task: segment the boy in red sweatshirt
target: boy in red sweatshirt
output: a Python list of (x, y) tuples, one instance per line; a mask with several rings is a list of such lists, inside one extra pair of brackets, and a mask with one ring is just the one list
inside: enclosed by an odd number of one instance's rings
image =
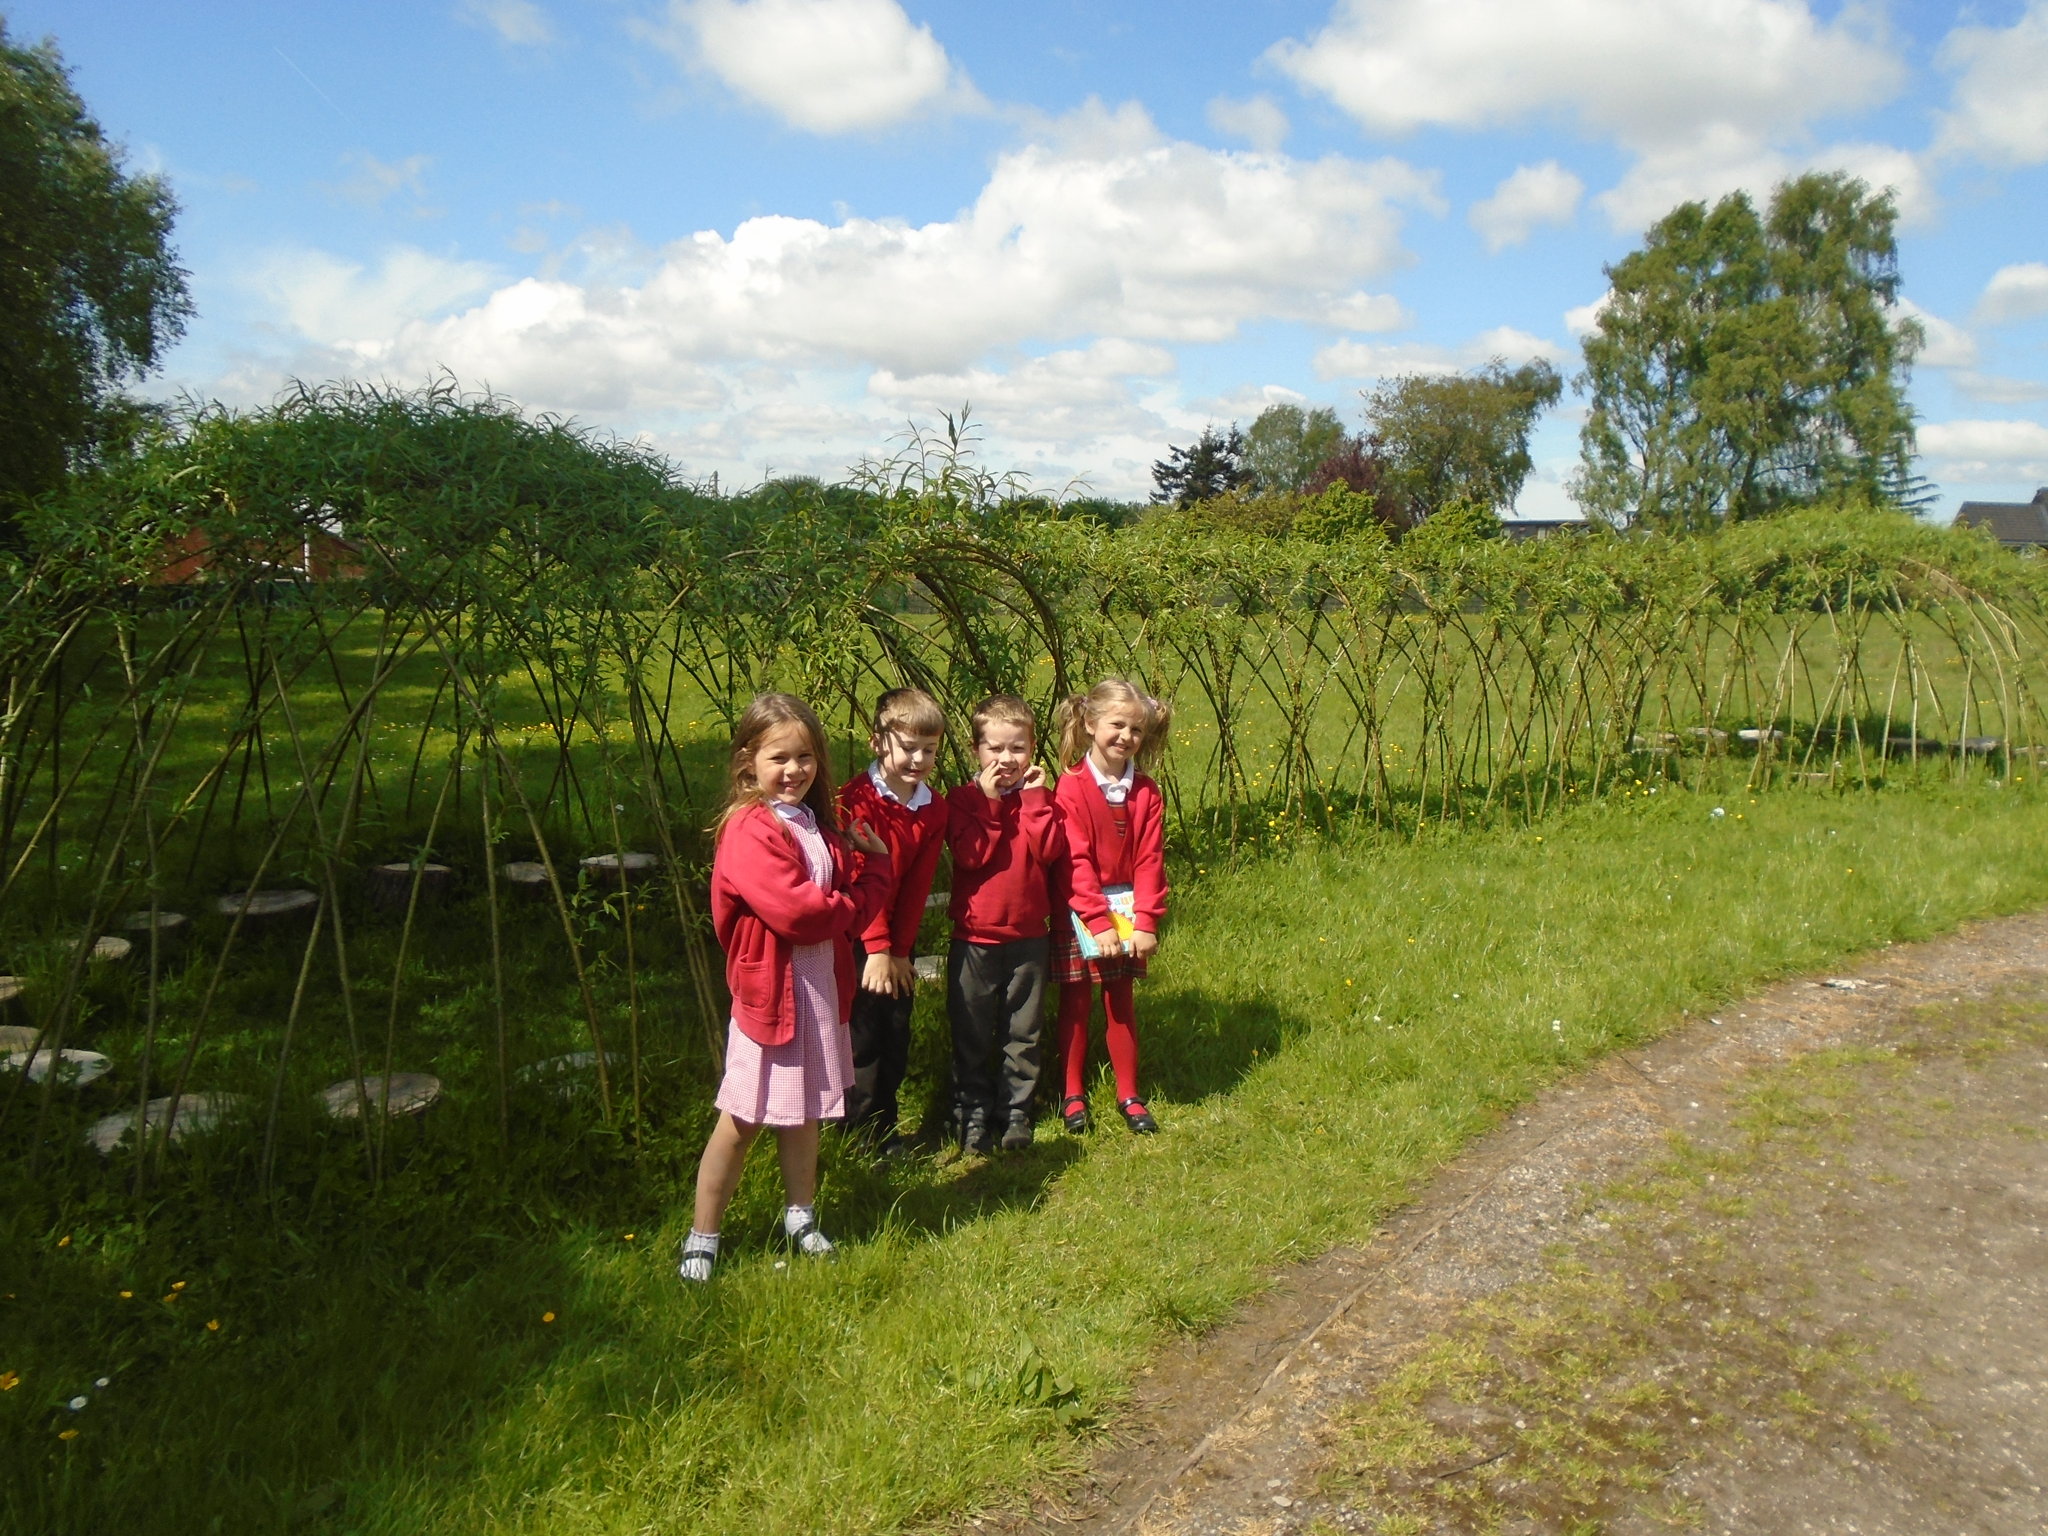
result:
[(998, 1125), (1004, 1149), (1024, 1148), (1032, 1143), (1032, 1106), (1040, 1071), (1051, 869), (1067, 856), (1064, 831), (1041, 767), (1035, 764), (1035, 723), (1028, 704), (1013, 695), (992, 695), (972, 715), (973, 743), (980, 773), (946, 797), (954, 868), (951, 907), (953, 937), (948, 960), (948, 1008), (952, 1031), (956, 1129), (964, 1150), (986, 1153)]
[(866, 955), (850, 1023), (854, 1083), (846, 1096), (845, 1132), (866, 1137), (886, 1156), (901, 1151), (905, 1143), (898, 1133), (899, 1093), (907, 1068), (914, 997), (913, 949), (947, 831), (948, 809), (925, 781), (935, 765), (946, 721), (938, 703), (921, 690), (900, 687), (878, 698), (870, 743), (875, 760), (838, 791), (842, 824), (869, 824), (888, 846), (894, 883), (858, 939)]

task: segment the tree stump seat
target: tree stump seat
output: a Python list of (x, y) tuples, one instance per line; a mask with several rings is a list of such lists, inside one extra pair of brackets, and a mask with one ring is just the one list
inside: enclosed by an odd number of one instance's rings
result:
[(407, 860), (371, 866), (365, 873), (365, 886), (369, 901), (378, 909), (389, 912), (403, 912), (411, 901), (417, 875), (418, 901), (419, 906), (439, 905), (445, 902), (453, 886), (453, 868), (437, 863), (415, 864)]
[(550, 895), (550, 885), (547, 866), (539, 861), (512, 861), (501, 866), (501, 877), (514, 893), (535, 901), (546, 900)]
[[(250, 1102), (246, 1095), (218, 1092), (188, 1092), (180, 1096), (168, 1095), (148, 1101), (141, 1117), (146, 1135), (162, 1131), (167, 1142), (174, 1146), (193, 1134), (201, 1133), (245, 1111)], [(106, 1116), (88, 1129), (85, 1140), (104, 1156), (113, 1153), (134, 1130), (138, 1116), (132, 1109)]]
[(388, 1079), (381, 1075), (369, 1075), (360, 1080), (345, 1079), (323, 1088), (314, 1097), (330, 1117), (339, 1120), (359, 1119), (365, 1112), (365, 1100), (372, 1116), (380, 1110), (393, 1119), (422, 1113), (441, 1098), (442, 1084), (438, 1077), (422, 1073), (392, 1073)]
[(5, 1056), (0, 1056), (0, 1070), (12, 1073), (26, 1072), (30, 1084), (40, 1084), (50, 1078), (54, 1067), (56, 1081), (61, 1087), (82, 1088), (105, 1076), (112, 1068), (112, 1060), (100, 1052), (65, 1047), (54, 1053), (48, 1049), (34, 1050), (23, 1048), (8, 1051)]
[(265, 928), (284, 925), (288, 921), (311, 914), (320, 904), (319, 894), (303, 889), (265, 889), (223, 895), (216, 900), (216, 912), (232, 921), (240, 914), (245, 928)]
[(580, 865), (587, 878), (600, 885), (615, 888), (625, 887), (650, 876), (660, 867), (659, 855), (642, 852), (621, 852), (590, 856), (581, 860)]
[(161, 909), (154, 912), (145, 909), (126, 913), (117, 922), (116, 927), (140, 948), (146, 949), (152, 930), (156, 935), (158, 944), (165, 947), (182, 942), (190, 932), (190, 920), (185, 914)]

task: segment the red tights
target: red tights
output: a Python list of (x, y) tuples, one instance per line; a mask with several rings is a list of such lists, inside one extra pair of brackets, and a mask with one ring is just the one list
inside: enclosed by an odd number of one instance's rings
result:
[[(1138, 1054), (1132, 979), (1126, 978), (1101, 982), (1104, 1003), (1106, 1044), (1116, 1082), (1118, 1100), (1138, 1098)], [(1089, 1019), (1092, 1011), (1094, 986), (1093, 982), (1061, 982), (1058, 1015), (1059, 1046), (1064, 1062), (1065, 1094), (1070, 1097), (1083, 1096)]]

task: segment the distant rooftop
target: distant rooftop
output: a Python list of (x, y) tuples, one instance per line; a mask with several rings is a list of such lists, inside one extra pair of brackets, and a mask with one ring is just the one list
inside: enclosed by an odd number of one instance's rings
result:
[(1955, 526), (1981, 527), (1990, 531), (2006, 547), (2048, 547), (2048, 487), (2042, 487), (2027, 503), (1963, 502), (1956, 515)]
[(1584, 517), (1547, 518), (1523, 518), (1509, 517), (1501, 519), (1503, 530), (1510, 539), (1520, 541), (1551, 536), (1561, 532), (1585, 530), (1589, 525)]

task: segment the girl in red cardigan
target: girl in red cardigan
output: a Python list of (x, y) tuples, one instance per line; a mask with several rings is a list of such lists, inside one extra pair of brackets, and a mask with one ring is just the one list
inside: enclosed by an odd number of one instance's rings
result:
[[(770, 692), (754, 699), (737, 723), (732, 750), (728, 802), (717, 823), (710, 910), (724, 952), (732, 1001), (724, 1076), (715, 1101), (720, 1113), (700, 1162), (692, 1229), (682, 1245), (678, 1270), (686, 1281), (707, 1281), (716, 1262), (723, 1216), (739, 1181), (748, 1150), (764, 1124), (774, 1128), (787, 1200), (784, 1229), (794, 1249), (809, 1256), (828, 1256), (834, 1248), (818, 1227), (814, 1203), (820, 1121), (839, 1118), (853, 1076), (847, 1022), (856, 982), (851, 936), (865, 927), (891, 884), (888, 845), (861, 821), (840, 837), (825, 773), (828, 763), (824, 732), (810, 708), (791, 695)], [(850, 859), (848, 843), (868, 857)]]
[[(1156, 783), (1139, 769), (1151, 761), (1166, 739), (1171, 708), (1120, 679), (1105, 679), (1085, 695), (1073, 695), (1061, 707), (1062, 762), (1073, 764), (1060, 777), (1055, 798), (1064, 819), (1067, 844), (1065, 922), (1056, 919), (1050, 970), (1059, 984), (1058, 1036), (1066, 1074), (1061, 1116), (1068, 1130), (1078, 1135), (1090, 1129), (1084, 1082), (1088, 1026), (1096, 983), (1103, 993), (1106, 1043), (1115, 1078), (1118, 1109), (1134, 1134), (1154, 1134), (1159, 1127), (1139, 1094), (1133, 980), (1144, 976), (1166, 911), (1168, 889), (1164, 864), (1163, 802)], [(1099, 958), (1084, 959), (1079, 938), (1084, 929)]]

